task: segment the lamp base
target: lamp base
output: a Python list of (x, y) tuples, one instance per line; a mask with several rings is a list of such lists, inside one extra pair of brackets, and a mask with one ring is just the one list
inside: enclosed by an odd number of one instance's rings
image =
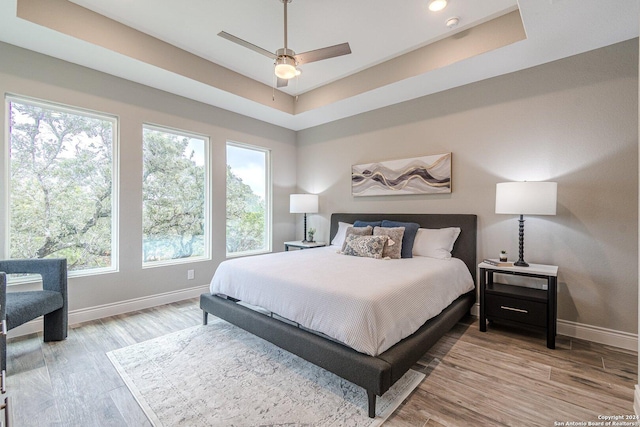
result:
[(308, 214), (304, 213), (304, 227), (302, 243), (308, 243), (307, 238), (307, 215)]
[(520, 215), (519, 222), (519, 258), (514, 264), (514, 266), (525, 267), (529, 267), (529, 264), (524, 261), (524, 225), (525, 219), (524, 221), (523, 215)]

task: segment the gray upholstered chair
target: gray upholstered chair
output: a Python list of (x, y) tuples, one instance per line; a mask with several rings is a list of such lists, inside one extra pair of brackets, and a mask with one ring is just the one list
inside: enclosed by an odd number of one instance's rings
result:
[[(4, 319), (3, 330), (9, 330), (14, 328), (38, 317), (44, 316), (44, 342), (64, 340), (67, 336), (68, 320), (67, 287), (67, 266), (66, 259), (13, 259), (0, 261), (0, 272), (8, 274), (39, 274), (42, 278), (43, 290), (16, 292), (6, 292), (6, 282), (5, 278), (0, 279), (0, 305), (0, 319)], [(0, 355), (2, 359), (2, 370), (6, 370), (6, 334), (2, 334), (0, 341)]]

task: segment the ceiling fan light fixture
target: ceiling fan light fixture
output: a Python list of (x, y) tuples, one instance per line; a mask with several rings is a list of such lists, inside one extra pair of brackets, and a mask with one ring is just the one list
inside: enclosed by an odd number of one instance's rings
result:
[(428, 7), (431, 11), (435, 12), (443, 10), (447, 5), (447, 0), (433, 0), (429, 1)]
[(286, 56), (280, 56), (276, 58), (275, 69), (275, 75), (279, 78), (287, 80), (291, 79), (295, 77), (300, 74), (296, 67), (294, 59), (290, 57)]
[(288, 48), (287, 13), (287, 4), (292, 2), (292, 0), (279, 0), (284, 6), (284, 47), (277, 50), (275, 54), (247, 41), (221, 30), (217, 35), (267, 57), (274, 60), (274, 71), (277, 78), (276, 84), (278, 88), (287, 86), (289, 80), (301, 74), (301, 70), (297, 68), (300, 65), (336, 57), (344, 55), (351, 54), (351, 49), (348, 43), (339, 44), (296, 54), (294, 50)]

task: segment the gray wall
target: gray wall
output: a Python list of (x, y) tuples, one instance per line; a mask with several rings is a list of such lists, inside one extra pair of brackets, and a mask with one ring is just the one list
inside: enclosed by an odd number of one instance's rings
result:
[[(633, 333), (637, 331), (638, 278), (638, 45), (634, 40), (527, 70), (421, 98), (297, 133), (5, 44), (0, 43), (0, 93), (23, 95), (118, 115), (120, 119), (121, 196), (120, 272), (70, 280), (71, 310), (90, 307), (205, 285), (224, 256), (224, 147), (227, 139), (268, 147), (273, 152), (274, 214), (274, 250), (279, 250), (282, 241), (301, 236), (301, 218), (288, 213), (288, 194), (299, 190), (320, 193), (320, 214), (309, 216), (309, 225), (318, 228), (318, 238), (328, 238), (328, 219), (330, 212), (463, 212), (479, 214), (479, 258), (494, 257), (504, 248), (513, 256), (517, 254), (517, 217), (494, 214), (495, 183), (512, 180), (553, 180), (558, 182), (558, 216), (526, 218), (526, 260), (560, 265), (559, 318), (595, 326)], [(146, 122), (193, 131), (211, 136), (213, 215), (213, 261), (187, 265), (141, 269), (141, 160), (140, 127)], [(453, 194), (436, 196), (352, 197), (350, 191), (350, 168), (352, 164), (440, 153), (453, 152)], [(186, 269), (196, 269), (196, 281), (186, 281)], [(4, 128), (4, 102), (0, 107), (0, 128)], [(0, 239), (4, 232), (5, 217), (0, 218)], [(3, 152), (5, 142), (3, 133), (0, 140)]]
[[(320, 214), (310, 216), (310, 226), (318, 227), (318, 237), (328, 238), (328, 219), (331, 212), (476, 213), (479, 217), (479, 258), (496, 257), (501, 249), (507, 249), (512, 259), (518, 252), (517, 217), (494, 214), (495, 183), (516, 180), (550, 180), (558, 182), (558, 208), (556, 217), (525, 217), (525, 259), (530, 262), (559, 265), (559, 319), (636, 334), (638, 326), (638, 47), (636, 39), (541, 66), (458, 88), (298, 132), (298, 185), (302, 190), (320, 193)], [(366, 197), (353, 197), (350, 192), (350, 166), (355, 164), (433, 154), (453, 152), (453, 191), (450, 195)]]
[[(70, 279), (69, 284), (70, 311), (187, 289), (208, 284), (219, 262), (225, 259), (225, 219), (226, 141), (231, 140), (269, 148), (272, 153), (273, 179), (273, 232), (274, 250), (282, 250), (282, 241), (293, 239), (295, 217), (289, 213), (289, 194), (295, 191), (296, 179), (296, 157), (295, 132), (121, 79), (0, 42), (0, 94), (10, 93), (117, 115), (120, 128), (120, 226), (119, 233), (120, 263), (118, 272)], [(210, 136), (210, 156), (212, 167), (212, 261), (142, 269), (141, 203), (142, 191), (142, 123), (150, 123), (189, 131)], [(4, 100), (0, 105), (0, 129), (5, 129), (5, 105)], [(4, 238), (6, 218), (0, 217), (0, 241)], [(0, 153), (6, 153), (4, 130), (0, 140)], [(195, 269), (195, 280), (187, 280), (187, 269)], [(6, 200), (4, 189), (0, 186), (0, 200)], [(2, 159), (0, 168), (5, 167)]]

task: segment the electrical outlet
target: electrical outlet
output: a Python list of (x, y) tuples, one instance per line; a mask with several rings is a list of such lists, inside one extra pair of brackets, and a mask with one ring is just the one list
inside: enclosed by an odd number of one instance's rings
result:
[(189, 280), (193, 280), (194, 278), (194, 270), (188, 270), (187, 279)]

